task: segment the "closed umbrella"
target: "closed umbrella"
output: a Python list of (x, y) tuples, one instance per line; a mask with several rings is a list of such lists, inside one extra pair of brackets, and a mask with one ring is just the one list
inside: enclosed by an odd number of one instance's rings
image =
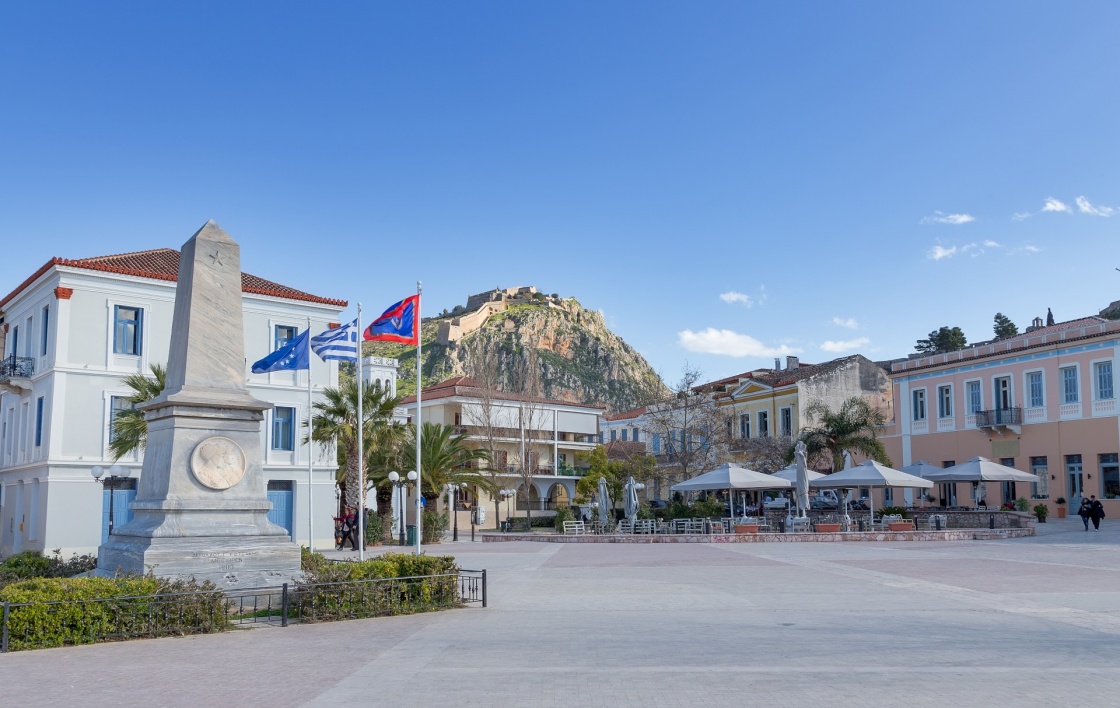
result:
[(611, 502), (605, 477), (600, 477), (598, 484), (598, 499), (599, 521), (606, 525), (608, 514), (611, 507)]
[(795, 447), (796, 481), (798, 512), (799, 518), (806, 518), (809, 505), (809, 481), (806, 458), (807, 448), (803, 441), (798, 441)]
[(625, 515), (628, 520), (632, 520), (636, 518), (639, 510), (638, 491), (638, 486), (633, 477), (630, 476), (625, 486)]

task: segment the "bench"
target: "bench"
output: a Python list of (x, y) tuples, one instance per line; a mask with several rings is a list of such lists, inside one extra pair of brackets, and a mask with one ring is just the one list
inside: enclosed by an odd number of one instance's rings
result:
[(581, 521), (563, 521), (563, 533), (566, 535), (570, 534), (575, 535), (586, 535), (587, 531), (585, 522)]

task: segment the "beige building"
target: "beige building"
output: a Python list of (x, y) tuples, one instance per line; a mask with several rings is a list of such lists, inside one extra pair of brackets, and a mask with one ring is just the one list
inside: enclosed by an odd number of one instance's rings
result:
[[(553, 513), (556, 508), (569, 505), (574, 497), (576, 482), (583, 473), (576, 461), (577, 454), (589, 452), (599, 443), (598, 423), (602, 408), (556, 400), (531, 398), (500, 391), (486, 391), (469, 377), (457, 377), (424, 389), (421, 404), (421, 422), (455, 426), (476, 448), (487, 449), (492, 439), (495, 453), (493, 464), (480, 470), (483, 474), (492, 475), (500, 488), (519, 491), (514, 502), (499, 501), (501, 520), (509, 515), (522, 517), (529, 508), (536, 515)], [(459, 527), (470, 526), (469, 506), (475, 502), (486, 509), (484, 528), (497, 528), (499, 519), (494, 517), (495, 499), (480, 488), (469, 489), (467, 501), (457, 510)], [(416, 396), (408, 396), (401, 403), (411, 423), (416, 414)], [(527, 491), (522, 473), (522, 460), (528, 459), (531, 478)]]

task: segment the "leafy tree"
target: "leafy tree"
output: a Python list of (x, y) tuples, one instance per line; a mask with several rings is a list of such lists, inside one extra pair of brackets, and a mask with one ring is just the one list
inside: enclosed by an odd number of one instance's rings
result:
[(950, 328), (943, 325), (940, 329), (932, 331), (926, 339), (918, 340), (915, 347), (916, 351), (927, 354), (934, 354), (961, 350), (967, 346), (967, 340), (962, 330), (958, 327)]
[(1002, 338), (1014, 336), (1018, 334), (1018, 328), (1009, 318), (1001, 313), (997, 312), (994, 318), (993, 330), (997, 338)]
[(134, 451), (142, 449), (146, 446), (147, 423), (142, 412), (134, 406), (153, 400), (162, 393), (166, 385), (166, 367), (160, 364), (150, 365), (151, 378), (140, 373), (131, 374), (123, 379), (123, 383), (132, 391), (126, 400), (131, 404), (132, 408), (118, 412), (111, 422), (112, 436), (109, 446), (109, 450), (115, 461)]
[(660, 436), (663, 454), (662, 470), (669, 476), (686, 480), (713, 469), (726, 460), (728, 446), (726, 416), (716, 405), (710, 390), (699, 384), (701, 372), (686, 365), (682, 373), (682, 377), (668, 397), (647, 406), (646, 429), (647, 434)]
[[(877, 431), (886, 424), (886, 418), (882, 410), (872, 407), (866, 399), (859, 397), (850, 397), (843, 402), (837, 411), (833, 411), (822, 401), (814, 401), (805, 409), (807, 420), (816, 424), (802, 430), (798, 438), (805, 443), (809, 458), (822, 455), (831, 459), (832, 470), (842, 469), (844, 450), (855, 453), (889, 466), (891, 462), (881, 441), (877, 439)], [(791, 448), (788, 459), (792, 460), (793, 454)]]
[(358, 430), (362, 430), (364, 451), (368, 459), (390, 452), (387, 448), (400, 434), (400, 425), (393, 422), (394, 409), (399, 405), (401, 398), (392, 395), (391, 390), (373, 386), (362, 386), (363, 423), (359, 426), (357, 413), (359, 389), (357, 378), (345, 378), (336, 389), (328, 387), (323, 390), (323, 400), (314, 402), (315, 413), (310, 439), (321, 444), (333, 444), (338, 447), (340, 462), (345, 461), (345, 491), (348, 504), (359, 504), (363, 482), (359, 475), (358, 454)]

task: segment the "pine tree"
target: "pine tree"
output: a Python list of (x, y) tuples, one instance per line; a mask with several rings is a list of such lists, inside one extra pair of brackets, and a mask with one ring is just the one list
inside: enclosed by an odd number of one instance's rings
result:
[(993, 327), (996, 337), (1000, 339), (1017, 335), (1018, 333), (1018, 328), (1009, 318), (998, 311), (994, 317), (994, 325)]
[(934, 354), (960, 350), (967, 346), (967, 340), (962, 330), (958, 327), (951, 328), (944, 326), (936, 330), (932, 331), (925, 340), (917, 340), (915, 347), (916, 351), (927, 354)]

